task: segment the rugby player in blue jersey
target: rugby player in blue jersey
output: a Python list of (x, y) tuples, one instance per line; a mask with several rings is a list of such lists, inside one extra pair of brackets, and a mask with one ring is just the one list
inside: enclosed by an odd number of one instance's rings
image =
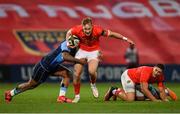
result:
[(52, 76), (63, 77), (63, 79), (61, 83), (61, 87), (60, 89), (59, 96), (56, 101), (61, 103), (64, 102), (70, 103), (73, 101), (70, 99), (65, 97), (65, 96), (70, 79), (72, 76), (72, 71), (67, 68), (61, 64), (65, 61), (83, 64), (83, 65), (86, 64), (86, 60), (78, 59), (74, 58), (73, 56), (74, 56), (76, 52), (76, 48), (78, 47), (79, 43), (79, 39), (75, 36), (70, 36), (68, 40), (66, 41), (61, 42), (61, 44), (54, 50), (49, 53), (40, 60), (34, 67), (32, 76), (28, 82), (23, 83), (19, 85), (15, 88), (11, 90), (6, 91), (5, 94), (5, 98), (6, 102), (10, 102), (14, 96), (19, 94), (27, 90), (33, 89), (35, 88), (46, 80), (48, 76)]

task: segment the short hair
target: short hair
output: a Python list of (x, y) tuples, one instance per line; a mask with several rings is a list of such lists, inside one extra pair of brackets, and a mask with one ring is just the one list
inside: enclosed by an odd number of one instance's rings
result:
[(162, 69), (163, 72), (165, 68), (164, 64), (156, 64), (155, 66), (161, 69)]
[(92, 19), (89, 17), (87, 17), (82, 20), (82, 25), (85, 25), (90, 23), (91, 25), (92, 23)]

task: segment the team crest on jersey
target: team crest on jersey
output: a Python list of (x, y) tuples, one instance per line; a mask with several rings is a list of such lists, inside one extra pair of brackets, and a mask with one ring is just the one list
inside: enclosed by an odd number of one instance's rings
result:
[(57, 47), (61, 41), (63, 41), (65, 37), (66, 31), (58, 30), (15, 30), (14, 33), (16, 37), (26, 52), (27, 52), (31, 54), (38, 55), (43, 55), (48, 52)]

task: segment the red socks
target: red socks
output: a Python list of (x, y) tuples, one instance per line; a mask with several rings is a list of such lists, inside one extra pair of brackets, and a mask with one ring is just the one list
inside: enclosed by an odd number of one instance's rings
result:
[(74, 85), (74, 89), (75, 95), (81, 94), (80, 93), (80, 83), (76, 83), (78, 84), (72, 84)]

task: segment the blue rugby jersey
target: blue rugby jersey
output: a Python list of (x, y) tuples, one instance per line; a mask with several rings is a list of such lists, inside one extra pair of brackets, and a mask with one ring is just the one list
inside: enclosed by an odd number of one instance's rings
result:
[(40, 63), (45, 70), (49, 72), (50, 72), (56, 69), (57, 66), (63, 62), (64, 62), (64, 59), (62, 55), (62, 52), (68, 52), (73, 56), (75, 55), (76, 51), (76, 49), (72, 49), (67, 47), (67, 43), (64, 39), (63, 43), (62, 41), (59, 46), (57, 46), (59, 47), (55, 49), (49, 53), (41, 59)]

